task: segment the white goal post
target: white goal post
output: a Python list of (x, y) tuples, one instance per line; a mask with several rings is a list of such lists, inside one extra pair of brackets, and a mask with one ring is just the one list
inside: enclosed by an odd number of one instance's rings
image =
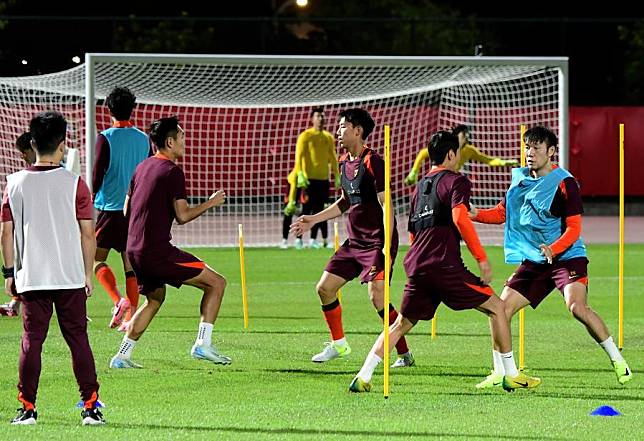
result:
[[(138, 103), (132, 118), (137, 126), (146, 132), (152, 120), (162, 116), (177, 115), (186, 130), (187, 144), (186, 156), (180, 163), (186, 174), (190, 203), (202, 201), (215, 189), (223, 188), (229, 196), (227, 204), (172, 232), (176, 243), (185, 246), (234, 246), (237, 241), (237, 224), (244, 223), (245, 241), (249, 246), (276, 245), (281, 238), (283, 198), (287, 175), (293, 166), (297, 135), (309, 126), (310, 109), (322, 105), (327, 117), (327, 131), (336, 132), (338, 112), (348, 107), (365, 107), (378, 124), (366, 143), (382, 153), (383, 125), (392, 126), (392, 194), (403, 244), (407, 237), (405, 233), (410, 189), (402, 183), (417, 153), (424, 147), (432, 131), (468, 124), (473, 144), (485, 153), (506, 159), (519, 159), (520, 142), (519, 125), (545, 124), (554, 130), (560, 138), (559, 163), (566, 166), (568, 131), (568, 58), (488, 57), (376, 57), (126, 54), (86, 54), (85, 65), (59, 73), (35, 77), (0, 78), (0, 148), (5, 156), (33, 113), (50, 107), (62, 111), (70, 122), (69, 144), (81, 149), (81, 157), (89, 182), (96, 134), (110, 126), (109, 115), (103, 100), (114, 86), (127, 86), (136, 94)], [(510, 170), (471, 162), (463, 169), (473, 182), (473, 201), (478, 206), (492, 206), (501, 200), (509, 182)], [(499, 244), (503, 241), (500, 226), (477, 226), (484, 244)], [(1, 175), (20, 165), (18, 160), (2, 161)]]

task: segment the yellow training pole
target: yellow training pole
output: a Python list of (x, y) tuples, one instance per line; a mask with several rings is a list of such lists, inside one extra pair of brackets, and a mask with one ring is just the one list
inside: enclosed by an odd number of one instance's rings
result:
[[(519, 370), (523, 371), (525, 367), (525, 346), (524, 342), (525, 332), (525, 310), (523, 307), (519, 312)], [(521, 144), (520, 163), (521, 167), (526, 167), (526, 147), (524, 139), (524, 135), (527, 129), (526, 125), (521, 124), (520, 129), (520, 135), (521, 139), (520, 146)]]
[(240, 264), (241, 277), (242, 297), (243, 311), (244, 329), (248, 329), (249, 320), (248, 313), (247, 291), (246, 280), (245, 264), (244, 253), (244, 247), (243, 230), (241, 222), (238, 226), (239, 234), (239, 242)]
[(384, 153), (385, 169), (385, 199), (384, 208), (385, 212), (384, 233), (384, 252), (385, 256), (384, 267), (384, 312), (383, 316), (384, 342), (384, 350), (383, 363), (384, 371), (384, 398), (387, 399), (389, 395), (389, 358), (390, 354), (389, 347), (389, 315), (390, 293), (390, 264), (391, 258), (390, 253), (391, 241), (390, 230), (392, 221), (391, 218), (391, 205), (390, 172), (391, 165), (390, 154), (390, 125), (384, 125), (384, 139), (385, 149)]
[(431, 326), (431, 340), (435, 340), (436, 339), (437, 325), (437, 311), (436, 311), (433, 318), (432, 317)]
[(624, 309), (624, 300), (623, 296), (624, 286), (624, 191), (624, 140), (624, 124), (620, 122), (619, 127), (619, 212), (619, 274), (618, 279), (619, 303), (618, 348), (623, 350), (623, 331)]
[[(338, 222), (334, 220), (334, 248), (336, 252), (338, 251), (339, 247), (339, 239)], [(337, 297), (339, 302), (342, 303), (342, 292), (340, 288), (337, 292)]]

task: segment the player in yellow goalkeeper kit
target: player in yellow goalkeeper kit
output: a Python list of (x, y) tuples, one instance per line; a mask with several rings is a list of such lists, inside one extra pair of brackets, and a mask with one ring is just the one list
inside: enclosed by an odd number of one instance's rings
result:
[[(324, 109), (315, 107), (311, 112), (311, 121), (313, 126), (300, 134), (297, 141), (294, 171), (295, 179), (291, 181), (288, 203), (284, 211), (285, 216), (291, 216), (295, 211), (297, 200), (297, 189), (301, 189), (304, 193), (301, 199), (303, 203), (302, 215), (312, 215), (322, 211), (329, 198), (329, 175), (330, 167), (333, 172), (335, 180), (335, 188), (339, 188), (340, 177), (334, 139), (333, 135), (324, 129)], [(323, 240), (323, 247), (333, 247), (333, 243), (328, 241), (328, 229), (326, 221), (315, 224), (311, 230), (311, 238), (309, 244), (310, 248), (320, 248), (321, 245), (317, 242), (317, 234), (319, 229)], [(295, 245), (298, 249), (303, 247), (302, 238), (297, 238)]]
[[(452, 133), (458, 137), (460, 148), (460, 157), (456, 170), (460, 170), (466, 162), (474, 161), (486, 164), (495, 167), (514, 166), (519, 164), (516, 160), (506, 160), (499, 158), (489, 156), (479, 151), (469, 140), (469, 128), (465, 125), (459, 125), (452, 130)], [(416, 184), (420, 170), (424, 162), (429, 158), (429, 154), (427, 148), (423, 148), (418, 154), (413, 165), (412, 169), (404, 181), (406, 185), (412, 185)]]

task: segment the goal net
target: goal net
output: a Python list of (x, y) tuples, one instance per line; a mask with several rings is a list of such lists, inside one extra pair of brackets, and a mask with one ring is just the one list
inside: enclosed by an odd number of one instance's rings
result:
[[(377, 124), (366, 143), (383, 154), (383, 125), (390, 124), (392, 137), (392, 197), (403, 244), (407, 241), (406, 227), (411, 188), (402, 183), (416, 157), (434, 131), (465, 123), (470, 129), (472, 143), (485, 154), (506, 159), (520, 159), (520, 125), (546, 124), (559, 135), (561, 159), (565, 161), (567, 113), (566, 74), (568, 60), (563, 58), (411, 57), (317, 57), (88, 54), (85, 65), (64, 72), (34, 77), (0, 78), (0, 178), (4, 189), (6, 175), (23, 167), (14, 146), (16, 137), (28, 128), (30, 116), (47, 108), (61, 111), (69, 121), (68, 146), (80, 149), (84, 173), (90, 177), (96, 133), (110, 127), (110, 116), (103, 100), (114, 86), (127, 86), (137, 95), (137, 104), (132, 118), (137, 126), (146, 131), (153, 119), (177, 114), (186, 132), (186, 156), (179, 162), (186, 175), (189, 203), (203, 202), (215, 189), (225, 189), (228, 203), (173, 231), (174, 242), (183, 246), (229, 246), (237, 244), (238, 223), (244, 226), (245, 242), (252, 246), (276, 245), (281, 239), (282, 213), (288, 173), (293, 168), (297, 135), (310, 126), (310, 111), (315, 105), (324, 107), (328, 131), (336, 133), (338, 112), (349, 107), (362, 107), (370, 112)], [(510, 169), (469, 162), (463, 170), (473, 183), (473, 203), (481, 208), (495, 205), (502, 199), (510, 180)], [(476, 225), (484, 244), (502, 244), (502, 227)], [(332, 188), (330, 202), (339, 194)]]

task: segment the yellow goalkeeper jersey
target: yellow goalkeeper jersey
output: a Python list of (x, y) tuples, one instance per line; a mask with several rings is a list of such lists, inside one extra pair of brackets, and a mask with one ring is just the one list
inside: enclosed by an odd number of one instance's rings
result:
[[(330, 165), (335, 176), (339, 176), (338, 163), (336, 155), (335, 140), (332, 134), (325, 130), (318, 131), (313, 128), (310, 128), (303, 131), (297, 139), (294, 172), (295, 178), (301, 170), (308, 179), (321, 180), (329, 180), (329, 167)], [(291, 184), (289, 195), (289, 200), (294, 200), (296, 189), (296, 184), (297, 178)]]
[[(460, 170), (466, 162), (473, 161), (482, 163), (493, 166), (498, 165), (496, 159), (481, 152), (472, 144), (465, 144), (460, 150), (460, 159), (457, 165), (457, 170)], [(427, 148), (423, 148), (418, 154), (415, 160), (412, 170), (418, 173), (423, 164), (429, 157), (429, 153)]]

